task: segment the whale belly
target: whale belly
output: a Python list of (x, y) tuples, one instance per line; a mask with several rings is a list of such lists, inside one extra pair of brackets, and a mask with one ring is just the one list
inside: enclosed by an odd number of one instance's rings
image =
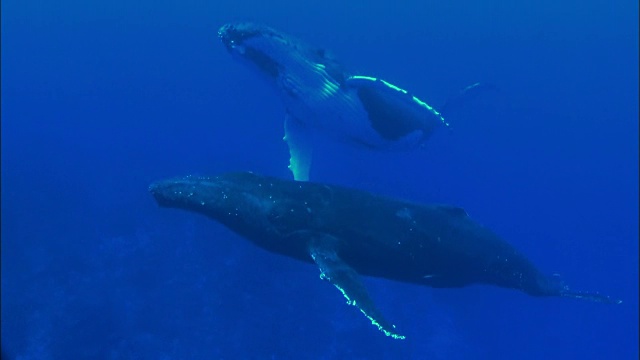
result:
[(423, 141), (421, 132), (411, 133), (401, 138), (391, 140), (383, 138), (373, 127), (368, 113), (361, 102), (355, 89), (339, 83), (326, 72), (323, 64), (304, 64), (298, 63), (293, 66), (289, 67), (287, 73), (282, 76), (278, 84), (279, 90), (288, 113), (299, 122), (307, 127), (318, 130), (335, 139), (355, 143), (376, 149), (397, 150), (405, 150), (417, 147)]

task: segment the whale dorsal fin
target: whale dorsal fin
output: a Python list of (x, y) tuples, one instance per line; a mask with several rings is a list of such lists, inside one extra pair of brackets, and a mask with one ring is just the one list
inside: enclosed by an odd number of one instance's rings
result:
[(468, 214), (463, 208), (450, 205), (437, 205), (437, 208), (442, 211), (447, 213), (453, 216), (464, 217), (468, 217)]
[(283, 140), (288, 144), (290, 155), (290, 161), (289, 168), (293, 175), (296, 181), (309, 181), (309, 174), (312, 158), (313, 146), (312, 135), (308, 129), (297, 119), (288, 114), (286, 115), (285, 122), (285, 134)]
[(352, 268), (339, 257), (335, 250), (335, 245), (339, 240), (329, 235), (321, 234), (313, 237), (310, 243), (309, 250), (311, 256), (320, 269), (321, 275), (321, 279), (327, 280), (340, 290), (346, 299), (348, 304), (356, 306), (376, 327), (386, 335), (396, 339), (405, 339), (405, 336), (398, 334), (395, 328), (395, 326), (386, 321), (373, 302), (363, 284), (362, 284), (356, 271)]

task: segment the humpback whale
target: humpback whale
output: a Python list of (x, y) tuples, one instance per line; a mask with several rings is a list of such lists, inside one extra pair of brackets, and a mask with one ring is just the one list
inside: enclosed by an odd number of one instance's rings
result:
[(308, 181), (312, 157), (314, 133), (322, 133), (334, 138), (376, 149), (389, 150), (409, 150), (421, 146), (437, 128), (449, 126), (442, 114), (433, 107), (409, 92), (380, 78), (350, 73), (325, 50), (312, 47), (288, 35), (266, 26), (250, 23), (236, 23), (223, 25), (218, 32), (219, 38), (233, 57), (257, 70), (274, 85), (286, 108), (284, 140), (288, 143), (290, 154), (289, 168), (292, 172), (295, 180)]
[(245, 172), (209, 177), (190, 176), (160, 181), (151, 184), (149, 190), (161, 207), (177, 208), (202, 214), (223, 224), (238, 234), (266, 250), (317, 265), (322, 278), (334, 285), (344, 296), (349, 304), (355, 306), (383, 333), (396, 339), (405, 339), (376, 307), (358, 276), (365, 275), (438, 288), (462, 287), (478, 283), (515, 289), (533, 296), (555, 296), (588, 299), (597, 302), (620, 303), (602, 294), (573, 291), (557, 277), (543, 274), (522, 254), (490, 230), (472, 220), (462, 208), (438, 204), (418, 204), (384, 197), (358, 190), (318, 183), (290, 181)]

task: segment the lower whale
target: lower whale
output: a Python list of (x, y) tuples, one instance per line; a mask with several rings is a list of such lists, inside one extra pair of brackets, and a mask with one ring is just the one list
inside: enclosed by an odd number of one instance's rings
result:
[(581, 298), (599, 302), (620, 303), (604, 295), (569, 290), (557, 277), (543, 274), (522, 254), (490, 230), (473, 221), (462, 208), (438, 204), (419, 204), (384, 197), (358, 190), (318, 183), (289, 181), (246, 172), (225, 174), (213, 177), (201, 177), (191, 176), (155, 182), (148, 188), (160, 206), (183, 209), (203, 214), (217, 221), (266, 250), (318, 265), (322, 278), (329, 281), (343, 293), (349, 304), (357, 306), (385, 335), (398, 339), (405, 338), (381, 314), (359, 279), (359, 274), (438, 288), (461, 287), (477, 283), (494, 285), (519, 290), (533, 296), (555, 296)]

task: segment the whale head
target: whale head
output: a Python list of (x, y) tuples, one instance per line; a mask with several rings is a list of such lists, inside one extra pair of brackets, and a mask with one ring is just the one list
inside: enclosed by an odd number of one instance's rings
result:
[(254, 66), (263, 73), (269, 77), (275, 79), (279, 76), (286, 58), (290, 57), (289, 50), (290, 46), (285, 38), (269, 27), (248, 23), (239, 23), (237, 24), (227, 24), (221, 27), (218, 32), (218, 36), (228, 51), (237, 59), (242, 60), (249, 64)]
[(243, 22), (223, 25), (218, 32), (218, 37), (232, 56), (258, 70), (272, 80), (279, 81), (300, 82), (298, 86), (315, 84), (319, 86), (323, 85), (329, 77), (331, 82), (343, 83), (345, 79), (344, 70), (324, 49), (314, 48), (298, 40), (291, 36), (266, 26), (253, 23)]
[(219, 222), (239, 233), (253, 239), (262, 237), (265, 232), (279, 233), (285, 231), (294, 231), (306, 228), (313, 222), (311, 206), (317, 209), (328, 197), (325, 189), (315, 190), (318, 186), (305, 183), (295, 183), (262, 176), (248, 172), (239, 173), (228, 173), (217, 176), (189, 176), (157, 181), (149, 185), (149, 191), (161, 207), (181, 209), (202, 214)]
[(254, 222), (259, 218), (266, 216), (270, 211), (270, 203), (261, 197), (258, 191), (259, 187), (251, 173), (231, 173), (218, 176), (187, 176), (153, 182), (149, 187), (150, 192), (161, 207), (177, 208), (200, 213), (226, 224), (230, 222)]

